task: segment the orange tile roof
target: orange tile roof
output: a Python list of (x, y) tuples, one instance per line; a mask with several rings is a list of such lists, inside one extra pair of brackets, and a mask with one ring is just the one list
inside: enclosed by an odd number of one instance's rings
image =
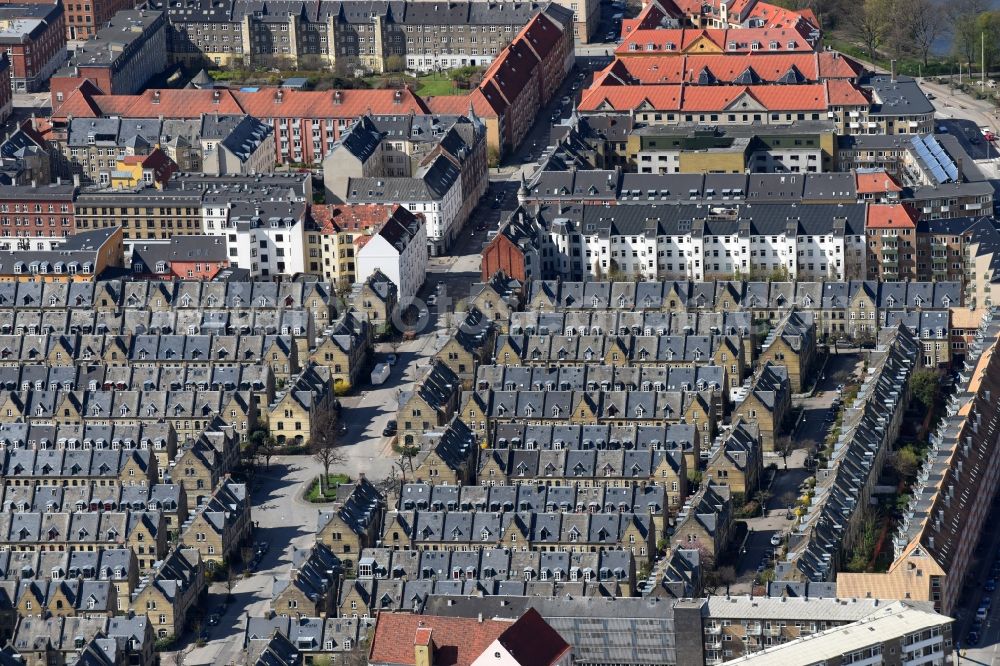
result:
[(968, 307), (949, 307), (951, 320), (950, 325), (953, 329), (978, 329), (981, 323), (986, 310), (985, 308), (971, 309)]
[(829, 106), (869, 106), (871, 102), (861, 89), (850, 82), (845, 80), (828, 80), (823, 83), (826, 87), (826, 96)]
[(855, 78), (861, 75), (864, 70), (863, 66), (855, 60), (836, 51), (825, 51), (818, 54), (819, 78), (824, 79), (847, 78)]
[(224, 89), (207, 90), (189, 89), (154, 89), (132, 96), (132, 102), (122, 113), (127, 116), (136, 118), (144, 117), (186, 118), (197, 117), (202, 113), (240, 114), (243, 110), (231, 91)]
[(645, 105), (654, 110), (705, 112), (717, 112), (727, 110), (743, 96), (760, 104), (768, 111), (821, 111), (827, 108), (823, 84), (741, 86), (727, 85), (699, 86), (694, 85), (596, 86), (586, 90), (579, 106), (580, 111), (596, 111), (608, 107), (618, 111), (640, 109)]
[(706, 69), (721, 83), (731, 82), (749, 68), (753, 69), (762, 80), (769, 83), (777, 81), (794, 67), (808, 83), (827, 79), (856, 79), (860, 74), (862, 66), (846, 57), (834, 57), (833, 53), (819, 53), (749, 53), (668, 55), (662, 53), (640, 57), (619, 57), (598, 74), (598, 81), (608, 85), (697, 83), (701, 72)]
[(259, 118), (286, 117), (305, 117), (338, 118), (357, 117), (367, 113), (380, 114), (429, 114), (427, 106), (411, 89), (399, 89), (336, 90), (326, 91), (310, 91), (284, 90), (279, 100), (275, 89), (264, 89), (257, 92), (239, 92), (234, 95), (244, 112)]
[[(90, 117), (116, 115), (135, 118), (163, 116), (167, 118), (195, 118), (204, 113), (235, 114), (247, 113), (261, 119), (284, 117), (354, 118), (369, 112), (377, 114), (431, 113), (424, 101), (409, 89), (344, 90), (340, 91), (304, 91), (283, 89), (267, 88), (256, 92), (236, 92), (229, 90), (167, 89), (149, 90), (137, 95), (87, 95), (79, 90), (74, 91), (52, 116), (57, 118), (76, 117)], [(463, 113), (468, 111), (467, 104)]]
[(433, 663), (437, 666), (468, 666), (483, 653), (486, 648), (514, 623), (510, 621), (488, 620), (479, 621), (473, 618), (449, 617), (382, 612), (378, 616), (369, 654), (369, 662), (405, 666), (412, 666), (415, 660), (414, 646), (417, 641), (424, 641), (428, 629), (434, 648)]
[(657, 110), (679, 110), (681, 106), (681, 86), (599, 86), (593, 87), (585, 91), (579, 106), (580, 111), (595, 111), (608, 108), (619, 111), (636, 109), (646, 105)]
[(859, 194), (875, 194), (887, 192), (901, 192), (902, 188), (891, 175), (883, 170), (872, 172), (856, 172), (856, 189)]
[[(618, 55), (637, 56), (656, 53), (683, 53), (699, 40), (706, 39), (723, 51), (733, 53), (777, 53), (812, 52), (816, 50), (809, 42), (806, 35), (798, 29), (786, 28), (699, 29), (685, 28), (658, 28), (656, 29), (637, 29), (626, 35), (614, 52)], [(758, 51), (752, 48), (753, 43), (758, 43)], [(772, 41), (776, 44), (776, 48), (771, 48)], [(668, 44), (672, 44), (673, 48), (668, 50)]]
[(907, 204), (870, 204), (867, 209), (866, 220), (866, 229), (893, 229), (900, 228), (911, 229), (915, 228), (917, 220), (917, 213)]

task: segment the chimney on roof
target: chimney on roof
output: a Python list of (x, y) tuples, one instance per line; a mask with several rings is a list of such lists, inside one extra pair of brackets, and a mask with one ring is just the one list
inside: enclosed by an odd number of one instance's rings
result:
[(433, 659), (434, 645), (432, 635), (433, 629), (429, 627), (418, 626), (414, 639), (414, 666), (433, 666)]
[(890, 78), (891, 82), (896, 82), (897, 75), (896, 74), (896, 60), (892, 59), (890, 62)]

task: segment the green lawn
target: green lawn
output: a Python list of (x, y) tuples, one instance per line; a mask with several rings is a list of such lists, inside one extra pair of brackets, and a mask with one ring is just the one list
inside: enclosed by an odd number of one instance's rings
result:
[(319, 503), (329, 501), (335, 498), (337, 486), (341, 484), (347, 483), (351, 480), (347, 475), (341, 474), (330, 474), (326, 480), (326, 493), (321, 495), (319, 483), (319, 477), (313, 482), (307, 495), (308, 502)]
[(417, 78), (420, 85), (416, 92), (420, 97), (430, 96), (435, 96), (459, 94), (461, 92), (455, 87), (453, 82), (447, 74), (432, 74)]

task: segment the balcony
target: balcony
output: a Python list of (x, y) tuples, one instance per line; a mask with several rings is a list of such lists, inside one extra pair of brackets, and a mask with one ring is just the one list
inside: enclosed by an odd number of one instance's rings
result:
[(722, 642), (718, 640), (713, 641), (705, 643), (705, 650), (720, 650), (722, 647)]
[(881, 264), (884, 266), (890, 266), (897, 267), (899, 263), (898, 255), (883, 255), (881, 259)]
[(710, 625), (706, 628), (705, 633), (709, 635), (720, 635), (722, 630), (720, 626), (714, 626)]

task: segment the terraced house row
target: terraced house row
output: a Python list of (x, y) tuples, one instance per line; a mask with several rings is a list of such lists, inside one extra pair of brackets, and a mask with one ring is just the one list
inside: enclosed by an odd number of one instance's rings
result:
[[(746, 321), (767, 320), (772, 327), (793, 309), (813, 319), (820, 338), (872, 336), (884, 327), (894, 325), (890, 312), (954, 312), (965, 304), (962, 284), (953, 282), (919, 282), (891, 283), (871, 280), (796, 282), (719, 281), (707, 282), (662, 280), (634, 282), (586, 282), (534, 281), (530, 285), (525, 312), (511, 314), (511, 333), (558, 336), (558, 332), (625, 336), (730, 333), (759, 337), (759, 330)], [(938, 335), (921, 326), (915, 331), (922, 339)]]

